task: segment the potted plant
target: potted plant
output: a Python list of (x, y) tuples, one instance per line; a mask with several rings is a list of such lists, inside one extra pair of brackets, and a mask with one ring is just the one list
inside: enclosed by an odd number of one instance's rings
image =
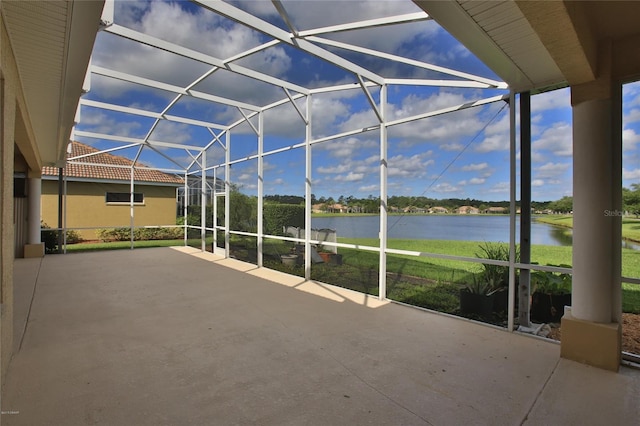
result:
[[(507, 312), (508, 301), (509, 266), (486, 264), (483, 263), (480, 279), (487, 283), (491, 283), (491, 287), (490, 291), (494, 294), (493, 301), (494, 301), (493, 312)], [(496, 260), (508, 262), (510, 258), (510, 253), (508, 245), (499, 243), (493, 243), (485, 242), (479, 246), (480, 252), (476, 253), (476, 257), (486, 259)], [(515, 261), (519, 263), (520, 257), (519, 247), (516, 246)], [(518, 275), (516, 275), (516, 286), (518, 281)]]
[[(559, 322), (564, 313), (564, 306), (571, 306), (571, 289), (572, 279), (570, 273), (556, 273), (544, 271), (535, 271), (531, 273), (531, 279), (533, 291), (531, 298), (531, 303), (530, 316), (532, 321), (544, 323)], [(558, 265), (562, 267), (571, 267), (567, 265)]]
[(482, 316), (486, 316), (491, 314), (493, 310), (494, 296), (501, 289), (496, 287), (496, 283), (492, 280), (484, 280), (473, 275), (473, 282), (465, 285), (465, 287), (460, 290), (460, 310), (462, 314), (476, 314)]

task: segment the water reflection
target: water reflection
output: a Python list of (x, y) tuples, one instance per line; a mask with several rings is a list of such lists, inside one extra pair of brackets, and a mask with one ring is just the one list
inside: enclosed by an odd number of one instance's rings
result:
[(554, 239), (558, 243), (555, 245), (568, 246), (572, 246), (572, 230), (567, 228), (550, 226), (549, 232), (549, 236)]

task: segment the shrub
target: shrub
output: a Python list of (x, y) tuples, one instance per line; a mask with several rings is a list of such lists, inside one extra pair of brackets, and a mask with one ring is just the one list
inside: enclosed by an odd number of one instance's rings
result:
[[(509, 267), (505, 266), (486, 264), (482, 264), (482, 270), (479, 277), (479, 282), (486, 284), (490, 284), (491, 290), (496, 290), (508, 286), (509, 278)], [(504, 261), (509, 261), (509, 248), (507, 244), (495, 243), (489, 243), (487, 242), (479, 246), (481, 253), (476, 253), (476, 257), (481, 258)], [(520, 257), (519, 246), (516, 246), (516, 257), (515, 261), (519, 263)]]
[(305, 210), (304, 206), (287, 204), (276, 204), (268, 203), (264, 205), (263, 213), (264, 220), (263, 225), (265, 234), (276, 235), (283, 235), (283, 227), (289, 226), (298, 227), (304, 227), (305, 214)]
[[(178, 239), (183, 237), (183, 230), (180, 228), (138, 228), (134, 230), (134, 240), (138, 241), (147, 240), (165, 240)], [(102, 242), (123, 241), (129, 241), (131, 237), (130, 228), (119, 227), (121, 228), (117, 228), (101, 229), (96, 231), (98, 237)]]
[[(41, 221), (41, 240), (45, 245), (45, 253), (51, 254), (52, 253), (56, 253), (58, 250), (58, 239), (59, 231), (53, 230), (45, 223)], [(66, 244), (74, 244), (82, 241), (82, 239), (77, 231), (73, 230), (66, 230)]]

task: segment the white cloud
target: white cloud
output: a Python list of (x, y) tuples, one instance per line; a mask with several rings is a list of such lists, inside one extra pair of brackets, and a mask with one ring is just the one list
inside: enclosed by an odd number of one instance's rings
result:
[(623, 92), (624, 106), (627, 107), (640, 106), (640, 83), (636, 82), (632, 83), (623, 85)]
[(482, 178), (473, 178), (469, 180), (469, 183), (475, 185), (479, 185), (485, 183), (486, 179)]
[(459, 192), (460, 188), (458, 187), (445, 182), (440, 184), (435, 185), (430, 189), (434, 192), (439, 193), (448, 193)]
[(110, 134), (119, 136), (134, 137), (140, 137), (144, 136), (145, 130), (140, 122), (116, 120), (115, 118), (108, 115), (104, 112), (91, 108), (83, 108), (81, 114), (81, 124), (78, 128), (85, 131), (89, 131), (97, 133)]
[(570, 163), (555, 163), (549, 162), (539, 167), (535, 168), (535, 175), (537, 179), (546, 178), (554, 178), (564, 174), (570, 167)]
[(364, 173), (358, 173), (350, 172), (346, 175), (340, 175), (335, 177), (334, 180), (338, 181), (347, 182), (351, 182), (360, 181), (365, 177)]
[(493, 136), (486, 137), (480, 144), (476, 145), (475, 152), (486, 153), (497, 151), (504, 151), (509, 150), (510, 142), (508, 135), (491, 135)]
[(541, 187), (545, 185), (545, 181), (541, 179), (535, 179), (531, 181), (531, 186), (534, 187)]
[(638, 108), (633, 108), (635, 109), (631, 109), (628, 113), (624, 115), (624, 120), (625, 124), (628, 124), (640, 121), (640, 109)]
[(183, 123), (179, 123), (166, 121), (160, 121), (149, 139), (164, 142), (168, 142), (172, 143), (183, 144), (191, 140), (191, 131), (190, 126)]
[(623, 169), (623, 179), (628, 180), (636, 179), (640, 179), (640, 168), (632, 169), (628, 170), (627, 168)]
[(480, 171), (488, 169), (489, 167), (488, 163), (484, 162), (482, 163), (474, 163), (461, 167), (462, 171)]
[(379, 186), (375, 184), (371, 184), (373, 185), (369, 185), (363, 186), (357, 189), (361, 192), (368, 192), (377, 191), (379, 190)]
[(570, 92), (569, 88), (565, 88), (535, 95), (531, 97), (531, 107), (532, 115), (545, 111), (563, 108), (571, 108)]
[(499, 182), (492, 186), (489, 190), (490, 193), (504, 193), (508, 194), (510, 189), (510, 185), (509, 182)]
[(316, 145), (314, 145), (314, 149), (319, 149), (329, 151), (330, 155), (335, 158), (346, 159), (351, 158), (358, 154), (362, 154), (363, 152), (367, 152), (373, 148), (377, 148), (379, 144), (378, 142), (370, 139), (361, 139), (354, 137), (346, 139), (342, 139), (331, 142), (327, 142)]
[(636, 133), (633, 129), (624, 129), (622, 134), (623, 144), (623, 149), (626, 151), (630, 151), (636, 149), (636, 145), (640, 142), (640, 135)]
[(570, 123), (564, 122), (557, 122), (545, 129), (541, 136), (532, 142), (532, 151), (534, 152), (542, 150), (549, 150), (557, 156), (572, 156), (572, 127)]
[(416, 154), (409, 157), (402, 155), (397, 155), (389, 158), (388, 175), (389, 178), (420, 178), (426, 176), (428, 167), (434, 164), (434, 160), (428, 158), (432, 153), (431, 152)]

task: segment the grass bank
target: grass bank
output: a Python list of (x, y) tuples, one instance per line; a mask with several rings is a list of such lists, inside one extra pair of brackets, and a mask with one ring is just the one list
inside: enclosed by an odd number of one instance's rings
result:
[[(468, 283), (473, 274), (480, 272), (482, 266), (476, 263), (427, 257), (419, 257), (407, 255), (388, 255), (387, 268), (396, 277), (417, 277), (426, 279), (435, 283), (446, 282), (452, 282), (461, 284)], [(428, 253), (446, 254), (464, 257), (478, 257), (480, 242), (462, 241), (427, 240), (412, 240), (390, 239), (387, 247), (398, 249)], [(531, 255), (533, 262), (542, 265), (570, 265), (572, 261), (572, 247), (533, 245)], [(362, 268), (378, 268), (378, 253), (354, 249), (340, 249), (343, 254), (345, 263)], [(640, 285), (629, 284), (623, 283), (623, 312), (640, 313)], [(630, 277), (640, 277), (640, 251), (622, 248), (623, 275)], [(363, 239), (339, 238), (339, 242), (364, 246), (376, 246), (380, 243), (377, 239)]]
[[(626, 240), (640, 243), (640, 219), (626, 217), (622, 217), (622, 238)], [(539, 216), (535, 217), (535, 221), (548, 224), (555, 226), (573, 229), (573, 216), (566, 216), (546, 215), (544, 216)]]

